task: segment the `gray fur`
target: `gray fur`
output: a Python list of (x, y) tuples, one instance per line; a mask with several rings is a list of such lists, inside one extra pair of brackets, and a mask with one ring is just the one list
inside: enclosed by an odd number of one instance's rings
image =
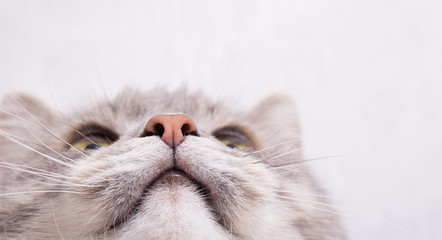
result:
[[(13, 94), (4, 98), (0, 110), (0, 239), (300, 239), (345, 239), (343, 231), (336, 216), (320, 195), (324, 194), (305, 165), (295, 163), (302, 160), (299, 124), (296, 115), (296, 107), (288, 96), (276, 94), (266, 98), (248, 113), (236, 112), (222, 103), (215, 103), (200, 93), (190, 93), (183, 88), (170, 93), (159, 88), (146, 92), (128, 89), (111, 101), (103, 101), (65, 116), (48, 108), (37, 100), (22, 94)], [(174, 151), (157, 137), (139, 137), (149, 118), (161, 113), (183, 113), (192, 118), (198, 127), (199, 136), (187, 136), (184, 142)], [(91, 122), (114, 131), (120, 137), (115, 143), (85, 155), (79, 152), (69, 151), (68, 143), (76, 130)], [(228, 148), (212, 136), (213, 132), (225, 126), (233, 126), (248, 134), (255, 146), (254, 152), (246, 152)], [(154, 178), (174, 164), (210, 189), (210, 201), (205, 200), (194, 183), (188, 182), (171, 185), (159, 183), (147, 188)], [(27, 192), (22, 194), (4, 195), (16, 192)]]

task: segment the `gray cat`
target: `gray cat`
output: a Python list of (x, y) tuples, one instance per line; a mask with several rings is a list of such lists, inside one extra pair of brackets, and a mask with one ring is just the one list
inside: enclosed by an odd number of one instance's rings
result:
[(156, 89), (146, 92), (127, 89), (111, 101), (104, 100), (96, 104), (84, 103), (83, 110), (66, 116), (52, 110), (34, 98), (21, 94), (15, 94), (5, 97), (0, 107), (0, 239), (250, 239), (346, 239), (335, 213), (324, 199), (324, 194), (303, 162), (301, 151), (300, 132), (294, 104), (289, 97), (282, 95), (269, 96), (247, 113), (239, 113), (223, 103), (215, 103), (200, 93), (191, 93), (182, 88), (172, 92)]

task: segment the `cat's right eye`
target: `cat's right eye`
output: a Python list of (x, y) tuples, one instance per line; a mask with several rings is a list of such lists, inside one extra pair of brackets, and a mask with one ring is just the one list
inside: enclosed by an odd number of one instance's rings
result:
[(70, 143), (68, 147), (70, 151), (85, 151), (96, 150), (100, 148), (109, 146), (118, 139), (117, 135), (110, 131), (104, 128), (95, 126), (82, 127), (80, 131), (76, 131), (74, 136), (71, 139)]
[(82, 151), (91, 150), (95, 150), (99, 148), (109, 146), (110, 144), (110, 143), (102, 141), (83, 141), (85, 142), (80, 142), (72, 145), (69, 149), (69, 150), (74, 151), (78, 151), (78, 150)]

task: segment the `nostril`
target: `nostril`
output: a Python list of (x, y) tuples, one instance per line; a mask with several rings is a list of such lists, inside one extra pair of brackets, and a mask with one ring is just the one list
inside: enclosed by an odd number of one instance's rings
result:
[(164, 133), (165, 129), (163, 125), (159, 123), (158, 123), (154, 125), (154, 132), (155, 130), (154, 135), (156, 135), (162, 137)]
[(153, 133), (155, 132), (150, 131), (146, 131), (146, 130), (139, 136), (142, 137), (148, 137), (156, 135)]
[(181, 128), (181, 133), (182, 131), (183, 136), (191, 135), (195, 135), (196, 137), (197, 133), (188, 123), (184, 123), (186, 124), (183, 124)]
[(164, 133), (165, 129), (163, 125), (160, 123), (158, 123), (152, 126), (147, 129), (145, 129), (143, 133), (140, 137), (144, 137), (157, 136), (162, 137)]
[(189, 124), (185, 123), (187, 124), (185, 124), (181, 127), (181, 131), (183, 135), (184, 136), (188, 135), (189, 130), (190, 128)]

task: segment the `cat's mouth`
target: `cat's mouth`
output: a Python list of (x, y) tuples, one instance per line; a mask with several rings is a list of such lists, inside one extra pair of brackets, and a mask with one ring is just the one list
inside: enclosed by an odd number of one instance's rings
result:
[(206, 201), (209, 206), (211, 205), (211, 197), (209, 188), (204, 184), (185, 172), (177, 168), (173, 168), (163, 172), (156, 178), (152, 181), (146, 189), (145, 192), (148, 192), (152, 187), (154, 185), (157, 183), (178, 184), (182, 184), (190, 182), (196, 186), (197, 186), (197, 193), (201, 195), (202, 198)]
[(138, 206), (144, 201), (145, 197), (149, 192), (153, 190), (153, 187), (159, 184), (178, 185), (192, 184), (192, 185), (196, 186), (196, 191), (206, 203), (208, 207), (213, 208), (212, 203), (212, 199), (210, 189), (205, 184), (188, 174), (184, 171), (175, 167), (164, 171), (151, 181), (145, 189), (135, 209), (138, 209)]

